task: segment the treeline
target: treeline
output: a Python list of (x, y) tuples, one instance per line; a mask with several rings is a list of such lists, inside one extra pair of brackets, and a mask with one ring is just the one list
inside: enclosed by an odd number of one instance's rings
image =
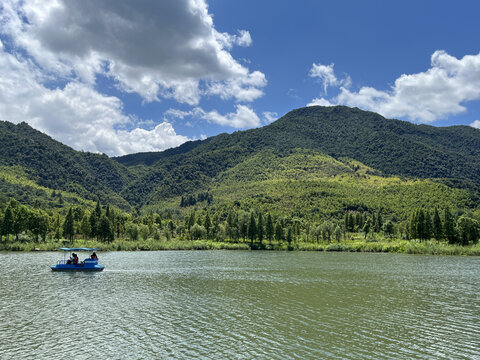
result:
[(286, 243), (290, 246), (296, 242), (316, 243), (323, 242), (338, 242), (351, 239), (354, 234), (360, 234), (367, 240), (374, 240), (378, 238), (399, 238), (409, 240), (417, 239), (421, 241), (433, 239), (459, 245), (477, 244), (480, 234), (480, 222), (474, 215), (461, 212), (453, 213), (447, 208), (442, 211), (421, 209), (413, 211), (409, 220), (397, 221), (380, 210), (370, 211), (346, 211), (342, 219), (330, 219), (313, 221), (302, 218), (285, 216), (257, 210), (245, 210), (234, 207), (223, 207), (215, 209), (192, 210), (188, 213), (172, 210), (152, 211), (142, 214), (135, 207), (128, 213), (97, 202), (93, 210), (77, 206), (69, 208), (66, 214), (48, 212), (21, 204), (13, 199), (0, 210), (0, 240), (4, 242), (13, 241), (41, 241), (65, 239), (65, 243), (78, 239), (94, 239), (108, 243), (120, 238), (132, 241), (151, 239), (168, 241), (173, 238), (186, 241), (202, 239), (221, 242), (248, 243), (253, 247), (262, 248), (271, 243)]
[(388, 237), (397, 236), (408, 240), (415, 239), (424, 241), (433, 239), (437, 241), (446, 241), (451, 244), (457, 244), (461, 245), (476, 244), (480, 238), (480, 221), (472, 215), (461, 212), (454, 215), (449, 208), (445, 208), (442, 213), (436, 208), (432, 211), (420, 208), (413, 211), (408, 222), (395, 222), (389, 219), (384, 222), (381, 211), (369, 213), (363, 212), (346, 212), (344, 219), (344, 225), (347, 232), (363, 232), (366, 239), (369, 234), (372, 236), (376, 233), (382, 233)]

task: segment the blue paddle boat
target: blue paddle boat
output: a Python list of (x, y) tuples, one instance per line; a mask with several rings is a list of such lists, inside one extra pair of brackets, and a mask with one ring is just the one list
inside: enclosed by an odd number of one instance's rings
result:
[[(100, 271), (104, 270), (104, 266), (98, 264), (98, 259), (96, 256), (95, 251), (98, 251), (98, 249), (92, 248), (59, 248), (64, 251), (64, 260), (58, 260), (56, 265), (51, 267), (52, 271)], [(90, 251), (94, 252), (91, 257), (87, 258), (81, 262), (78, 260), (78, 256), (73, 256), (67, 260), (66, 257), (67, 252), (74, 252), (77, 251)]]

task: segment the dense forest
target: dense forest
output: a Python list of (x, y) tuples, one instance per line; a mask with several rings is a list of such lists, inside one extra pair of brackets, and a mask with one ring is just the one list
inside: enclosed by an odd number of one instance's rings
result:
[(190, 142), (163, 152), (133, 154), (116, 158), (74, 150), (23, 123), (17, 125), (0, 121), (0, 218), (2, 246), (27, 243), (70, 242), (81, 239), (107, 244), (117, 241), (208, 241), (247, 245), (250, 249), (301, 244), (331, 244), (358, 238), (366, 241), (387, 240), (393, 238), (467, 245), (477, 243), (478, 237), (480, 178), (480, 130), (462, 126), (440, 128), (384, 118), (377, 114), (343, 106), (333, 107), (311, 107), (294, 110), (266, 127), (220, 135), (201, 141)]
[(407, 240), (444, 242), (449, 244), (468, 245), (476, 245), (480, 237), (480, 214), (453, 213), (447, 207), (441, 211), (436, 208), (431, 212), (421, 208), (413, 211), (407, 221), (396, 223), (389, 219), (385, 219), (381, 211), (368, 212), (360, 209), (345, 212), (343, 219), (330, 219), (319, 222), (307, 221), (298, 217), (278, 216), (256, 210), (245, 211), (241, 209), (223, 207), (213, 212), (209, 209), (203, 210), (192, 209), (187, 213), (168, 211), (141, 215), (134, 207), (129, 214), (109, 206), (102, 207), (98, 201), (92, 210), (78, 206), (69, 208), (64, 216), (47, 211), (23, 205), (12, 199), (0, 213), (0, 242), (5, 249), (22, 249), (24, 244), (37, 247), (50, 244), (72, 244), (74, 239), (93, 240), (108, 247), (115, 241), (124, 240), (132, 243), (132, 248), (143, 248), (139, 244), (139, 240), (191, 242), (197, 240), (208, 240), (221, 243), (246, 244), (248, 249), (270, 249), (286, 247), (292, 250), (296, 244), (339, 244), (349, 239), (360, 238), (368, 242), (397, 239)]

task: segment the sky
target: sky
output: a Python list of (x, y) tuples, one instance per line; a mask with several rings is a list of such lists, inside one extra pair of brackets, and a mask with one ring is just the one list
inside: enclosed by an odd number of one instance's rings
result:
[(25, 121), (35, 128), (76, 149), (115, 156), (146, 151), (161, 151), (187, 141), (266, 125), (294, 109), (311, 105), (331, 106), (340, 104), (380, 113), (385, 117), (438, 126), (465, 125), (480, 128), (480, 1), (406, 0), (402, 1), (346, 0), (288, 0), (141, 0), (129, 1), (107, 0), (1, 0), (0, 5), (0, 119), (17, 123)]

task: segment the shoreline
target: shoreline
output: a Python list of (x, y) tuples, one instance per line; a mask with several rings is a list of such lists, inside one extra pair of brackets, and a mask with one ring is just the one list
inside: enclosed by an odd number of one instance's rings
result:
[(0, 251), (26, 252), (37, 251), (56, 251), (61, 247), (86, 247), (97, 248), (102, 251), (151, 251), (184, 250), (241, 250), (254, 251), (258, 250), (275, 251), (312, 251), (335, 252), (359, 252), (382, 253), (398, 253), (411, 254), (434, 255), (480, 256), (480, 244), (465, 246), (456, 245), (433, 241), (399, 240), (366, 241), (358, 240), (316, 243), (308, 242), (295, 242), (290, 246), (286, 243), (270, 243), (230, 242), (220, 242), (209, 240), (158, 240), (148, 239), (139, 241), (117, 240), (110, 243), (104, 243), (94, 240), (76, 240), (72, 242), (53, 242), (49, 241), (44, 243), (22, 242), (0, 243)]

